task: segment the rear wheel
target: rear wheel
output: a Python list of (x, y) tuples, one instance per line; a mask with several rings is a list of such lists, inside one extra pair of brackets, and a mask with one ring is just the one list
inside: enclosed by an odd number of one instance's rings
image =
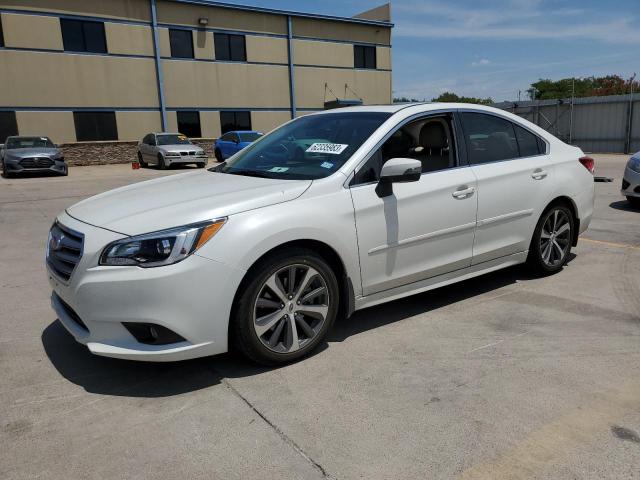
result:
[(215, 158), (216, 158), (218, 162), (220, 162), (224, 161), (222, 155), (221, 151), (217, 148), (216, 147), (214, 154), (215, 152)]
[(575, 223), (572, 212), (566, 207), (561, 205), (554, 205), (545, 211), (538, 222), (530, 246), (527, 262), (536, 273), (543, 274), (552, 274), (561, 270), (566, 263), (571, 249)]
[(324, 259), (310, 250), (296, 248), (273, 254), (255, 266), (249, 280), (241, 285), (230, 328), (232, 338), (236, 347), (253, 361), (267, 365), (283, 364), (307, 355), (322, 342), (336, 317), (339, 301), (339, 292), (336, 276)]
[(138, 161), (139, 165), (143, 168), (145, 168), (148, 166), (146, 162), (144, 161), (143, 156), (140, 151), (137, 155), (138, 157)]
[(638, 197), (626, 196), (626, 197), (628, 201), (631, 205), (632, 206), (636, 208), (640, 208), (640, 197)]
[(158, 163), (157, 165), (159, 169), (163, 170), (167, 168), (167, 166), (165, 163), (163, 156), (160, 154), (159, 153), (157, 157), (158, 159)]

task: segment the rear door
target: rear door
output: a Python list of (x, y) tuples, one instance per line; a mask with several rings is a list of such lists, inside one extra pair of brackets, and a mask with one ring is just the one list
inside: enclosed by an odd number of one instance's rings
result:
[(528, 250), (534, 228), (553, 189), (554, 168), (545, 143), (541, 138), (523, 126), (497, 115), (475, 111), (460, 111), (459, 115), (462, 123), (469, 162), (478, 182), (478, 212), (472, 264), (478, 264)]

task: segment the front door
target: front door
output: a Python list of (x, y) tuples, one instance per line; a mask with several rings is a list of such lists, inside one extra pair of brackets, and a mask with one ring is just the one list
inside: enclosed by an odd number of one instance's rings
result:
[[(451, 114), (421, 117), (399, 127), (356, 173), (350, 189), (354, 206), (362, 277), (363, 294), (367, 295), (408, 284), (470, 266), (476, 218), (476, 180), (471, 168), (459, 164), (455, 140), (455, 133)], [(393, 195), (381, 197), (376, 193), (377, 180), (381, 166), (387, 159), (399, 157), (419, 159), (423, 165), (423, 174), (418, 182), (393, 184)]]

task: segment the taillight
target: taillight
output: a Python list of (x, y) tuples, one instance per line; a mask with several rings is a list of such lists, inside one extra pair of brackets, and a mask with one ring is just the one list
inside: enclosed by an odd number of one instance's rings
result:
[(595, 163), (594, 159), (588, 156), (584, 156), (580, 158), (579, 159), (580, 163), (592, 174), (594, 174), (595, 168)]

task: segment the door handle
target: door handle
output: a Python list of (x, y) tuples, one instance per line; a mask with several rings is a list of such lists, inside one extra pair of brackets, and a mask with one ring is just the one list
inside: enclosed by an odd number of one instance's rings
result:
[(546, 171), (541, 169), (536, 169), (531, 175), (533, 179), (538, 180), (544, 179), (547, 175), (548, 175)]
[(456, 191), (452, 193), (453, 198), (461, 199), (466, 198), (470, 196), (475, 192), (475, 188), (473, 187), (467, 187)]

